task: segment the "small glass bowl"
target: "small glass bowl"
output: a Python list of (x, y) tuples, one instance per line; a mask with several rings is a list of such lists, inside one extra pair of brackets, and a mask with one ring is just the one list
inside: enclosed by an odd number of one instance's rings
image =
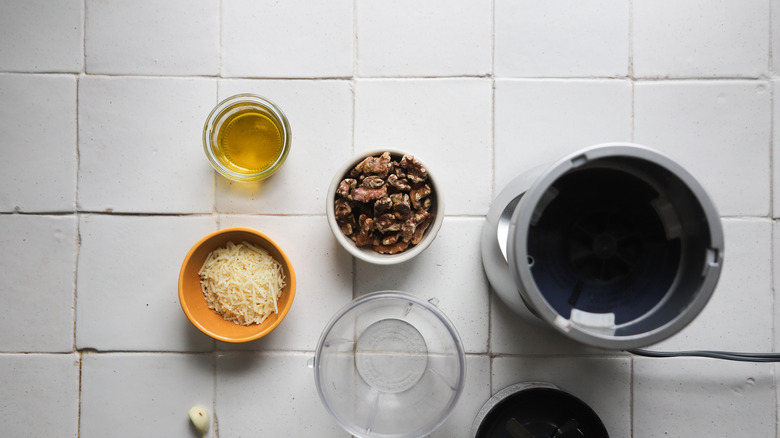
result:
[[(203, 129), (203, 144), (206, 155), (215, 170), (225, 177), (232, 180), (242, 182), (260, 181), (269, 177), (278, 171), (286, 159), (291, 147), (291, 129), (287, 118), (280, 108), (267, 99), (253, 94), (238, 94), (225, 99), (214, 108), (209, 115)], [(281, 150), (270, 165), (259, 171), (253, 172), (240, 172), (229, 167), (220, 151), (219, 137), (223, 126), (232, 118), (242, 113), (256, 113), (268, 119), (278, 129), (281, 142)]]

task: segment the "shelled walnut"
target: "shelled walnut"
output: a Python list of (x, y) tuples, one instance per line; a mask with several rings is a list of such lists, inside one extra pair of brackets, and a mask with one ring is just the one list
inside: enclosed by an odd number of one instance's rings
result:
[(335, 212), (336, 220), (342, 232), (355, 242), (358, 247), (370, 246), (376, 251), (383, 254), (396, 254), (418, 244), (436, 216), (431, 211), (435, 196), (428, 182), (428, 173), (424, 166), (412, 155), (408, 154), (396, 159), (387, 151), (378, 156), (367, 157), (347, 173), (336, 189)]

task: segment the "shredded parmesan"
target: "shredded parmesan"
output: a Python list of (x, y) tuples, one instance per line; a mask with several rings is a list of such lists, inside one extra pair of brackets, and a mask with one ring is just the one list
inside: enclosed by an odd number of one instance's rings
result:
[(264, 249), (247, 242), (236, 244), (228, 241), (226, 247), (216, 249), (209, 254), (199, 272), (201, 280), (201, 287), (209, 307), (221, 315), (225, 319), (241, 325), (260, 324), (272, 313), (278, 313), (277, 302), (285, 285), (285, 275), (281, 265)]

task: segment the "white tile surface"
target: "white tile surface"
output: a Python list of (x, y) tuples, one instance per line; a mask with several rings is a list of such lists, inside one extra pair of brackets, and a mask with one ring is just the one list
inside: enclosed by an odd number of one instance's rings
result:
[[(770, 71), (776, 76), (780, 75), (780, 31), (777, 31), (776, 26), (770, 28), (771, 38), (771, 66)], [(770, 23), (776, 24), (780, 22), (780, 0), (771, 0), (771, 16)]]
[[(773, 291), (773, 310), (774, 332), (774, 347), (773, 351), (780, 351), (780, 336), (778, 336), (780, 333), (780, 301), (777, 297), (780, 290), (780, 267), (777, 263), (772, 265)], [(773, 222), (773, 245), (772, 254), (773, 260), (777, 260), (780, 255), (780, 223), (776, 222)]]
[(216, 80), (186, 78), (131, 78), (87, 76), (79, 82), (79, 152), (78, 205), (81, 210), (94, 211), (180, 213), (212, 212), (214, 207), (214, 172), (205, 157), (201, 140), (203, 127), (209, 113), (216, 103)]
[(634, 420), (633, 438), (677, 436), (743, 436), (747, 435), (771, 437), (775, 436), (775, 397), (772, 385), (772, 365), (708, 360), (704, 359), (685, 359), (663, 360), (641, 358), (634, 360), (633, 404)]
[(325, 2), (283, 2), (268, 0), (257, 1), (249, 0), (223, 1), (221, 27), (222, 75), (228, 77), (350, 77), (354, 71), (353, 62), (354, 43), (353, 28), (353, 0), (336, 0)]
[(177, 0), (162, 2), (147, 0), (128, 2), (113, 0), (86, 0), (87, 13), (85, 42), (86, 58), (86, 69), (88, 73), (105, 74), (190, 75), (216, 75), (219, 71), (219, 3), (212, 0)]
[(705, 188), (712, 198), (721, 215), (732, 216), (767, 216), (769, 211), (770, 139), (771, 135), (770, 108), (770, 93), (768, 84), (762, 81), (660, 81), (638, 83), (635, 87), (634, 120), (636, 142), (665, 152), (689, 170)]
[(599, 416), (611, 437), (631, 437), (631, 364), (628, 358), (579, 358), (575, 360), (570, 357), (522, 358), (518, 357), (498, 357), (493, 360), (492, 383), (492, 392), (496, 393), (502, 389), (516, 383), (527, 382), (543, 382), (552, 384), (588, 404)]
[(334, 173), (351, 155), (352, 135), (353, 95), (349, 82), (340, 80), (295, 81), (267, 80), (220, 80), (219, 85), (219, 100), (241, 93), (253, 93), (266, 97), (278, 105), (288, 118), (292, 133), (292, 147), (287, 159), (281, 169), (272, 177), (261, 182), (245, 183), (233, 182), (218, 175), (216, 208), (218, 212), (264, 214), (323, 214), (327, 190)]
[(569, 339), (541, 321), (537, 322), (526, 321), (511, 311), (500, 299), (495, 293), (491, 291), (490, 314), (490, 346), (492, 354), (554, 355), (571, 354), (603, 354), (604, 351), (589, 347)]
[[(780, 79), (775, 79), (771, 84), (773, 92), (773, 118), (772, 122), (773, 130), (773, 138), (772, 142), (773, 152), (773, 157), (778, 157), (780, 153), (780, 97)], [(772, 160), (773, 189), (772, 193), (773, 197), (773, 205), (772, 214), (775, 218), (780, 217), (780, 179), (776, 175), (780, 174), (780, 160)], [(776, 57), (780, 59), (780, 54)], [(780, 9), (780, 4), (777, 8)]]
[(489, 287), (483, 271), (479, 251), (479, 237), (483, 221), (479, 219), (463, 218), (445, 218), (443, 225), (431, 246), (415, 258), (402, 264), (391, 266), (379, 266), (356, 260), (355, 289), (357, 295), (390, 289), (410, 293), (426, 301), (435, 298), (439, 301), (437, 306), (454, 324), (468, 353), (487, 353), (488, 327)]
[(338, 310), (352, 299), (352, 260), (348, 253), (340, 247), (330, 232), (325, 216), (308, 217), (236, 216), (228, 216), (220, 218), (220, 227), (243, 226), (253, 228), (267, 234), (283, 249), (293, 265), (296, 275), (297, 288), (295, 297), (290, 311), (283, 321), (272, 333), (256, 341), (241, 345), (218, 343), (219, 348), (232, 349), (241, 349), (278, 350), (284, 349), (313, 351), (325, 326)]
[(81, 72), (83, 67), (84, 0), (69, 0), (54, 2), (43, 0), (3, 0), (0, 21), (0, 71), (35, 72)]
[(627, 76), (629, 63), (629, 0), (600, 0), (584, 2), (573, 0), (561, 0), (553, 2), (541, 2), (530, 0), (496, 0), (495, 5), (495, 76), (500, 77), (622, 77)]
[(73, 211), (75, 207), (76, 189), (77, 150), (76, 139), (76, 79), (69, 75), (42, 75), (0, 74), (0, 137), (2, 141), (2, 158), (0, 165), (0, 210), (5, 211), (17, 210), (27, 212)]
[(416, 80), (361, 80), (356, 84), (355, 123), (355, 151), (391, 147), (405, 150), (417, 155), (425, 161), (441, 182), (446, 214), (485, 214), (489, 205), (491, 174), (491, 81), (482, 79), (454, 79)]
[(412, 0), (403, 0), (391, 2), (357, 2), (357, 57), (358, 73), (362, 76), (431, 76), (484, 75), (491, 72), (491, 40), (492, 6), (489, 0), (442, 0), (419, 2)]
[(635, 0), (633, 4), (633, 62), (634, 74), (639, 77), (758, 77), (767, 73), (769, 22), (768, 3), (764, 0), (723, 0), (715, 4), (705, 0), (694, 0), (682, 2), (671, 0)]
[(178, 298), (178, 276), (183, 259), (193, 244), (205, 235), (216, 230), (216, 222), (211, 216), (178, 218), (174, 216), (146, 217), (103, 215), (84, 215), (79, 223), (81, 242), (78, 266), (76, 344), (78, 348), (121, 351), (201, 351), (213, 349), (213, 340), (193, 327), (182, 311)]
[[(460, 333), (468, 350), (466, 391), (454, 412), (433, 438), (465, 437), (480, 406), (501, 387), (533, 378), (555, 383), (587, 401), (601, 414), (614, 438), (692, 435), (777, 437), (777, 365), (732, 364), (715, 361), (634, 359), (629, 354), (586, 347), (545, 326), (523, 321), (489, 291), (477, 249), (482, 222), (494, 196), (519, 173), (595, 143), (631, 140), (663, 151), (689, 169), (708, 191), (725, 219), (725, 267), (713, 298), (689, 328), (653, 348), (768, 351), (780, 345), (779, 263), (780, 173), (780, 0), (627, 0), (607, 1), (460, 0), (419, 2), (227, 0), (121, 2), (117, 0), (0, 0), (0, 247), (0, 295), (15, 310), (0, 317), (0, 416), (6, 421), (2, 436), (197, 436), (185, 414), (197, 398), (212, 407), (217, 421), (209, 436), (319, 436), (348, 438), (320, 403), (307, 362), (327, 321), (356, 295), (379, 289), (406, 289), (426, 298), (435, 296)], [(446, 218), (440, 235), (422, 256), (405, 266), (375, 267), (354, 260), (336, 244), (325, 219), (324, 197), (333, 172), (356, 152), (385, 147), (405, 149), (424, 158), (445, 188)], [(176, 282), (182, 258), (194, 242), (212, 230), (233, 225), (249, 226), (271, 233), (293, 260), (299, 285), (292, 311), (274, 334), (243, 346), (216, 342), (194, 329), (180, 309)], [(279, 173), (261, 184), (234, 184), (217, 175), (204, 156), (201, 137), (205, 119), (218, 100), (240, 92), (258, 93), (276, 101), (291, 119), (293, 150)]]
[(441, 426), (430, 434), (430, 438), (467, 438), (475, 418), (483, 405), (491, 397), (490, 384), (491, 380), (490, 365), (490, 359), (482, 355), (466, 355), (466, 380), (464, 389), (458, 402), (453, 411)]
[(516, 176), (536, 166), (553, 162), (580, 149), (599, 143), (631, 140), (631, 110), (632, 88), (630, 81), (611, 80), (497, 80), (495, 92), (495, 189), (497, 194)]
[(307, 362), (314, 355), (294, 353), (270, 354), (225, 353), (217, 357), (217, 408), (220, 436), (238, 437), (243, 436), (315, 436), (325, 438), (344, 438), (349, 437), (328, 413), (317, 395), (312, 368), (307, 367)]
[(199, 436), (190, 422), (188, 411), (192, 406), (201, 405), (207, 409), (212, 420), (206, 437), (214, 437), (214, 358), (209, 355), (196, 355), (133, 353), (112, 353), (108, 354), (86, 354), (82, 355), (81, 386), (81, 419), (79, 436), (83, 438), (98, 437), (178, 436), (182, 437)]
[(0, 411), (3, 417), (3, 435), (8, 436), (45, 436), (78, 437), (79, 391), (79, 358), (77, 354), (0, 354), (0, 395)]
[(660, 350), (715, 350), (759, 352), (772, 351), (773, 314), (772, 267), (772, 223), (765, 219), (723, 219), (725, 248), (723, 268), (719, 282), (708, 304), (691, 324), (674, 336), (654, 347)]
[(76, 261), (76, 216), (50, 216), (0, 215), (0, 247), (5, 249), (0, 256), (0, 294), (6, 310), (0, 320), (0, 352), (71, 352), (73, 347), (74, 313), (74, 272)]

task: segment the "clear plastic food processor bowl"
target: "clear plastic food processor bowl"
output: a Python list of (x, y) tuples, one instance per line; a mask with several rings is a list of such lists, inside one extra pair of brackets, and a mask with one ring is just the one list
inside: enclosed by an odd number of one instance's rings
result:
[(322, 333), (315, 353), (314, 368), (316, 385), (322, 402), (343, 428), (357, 437), (409, 438), (427, 435), (442, 423), (453, 409), (462, 391), (465, 375), (465, 357), (461, 341), (453, 325), (435, 305), (405, 293), (386, 291), (365, 295), (353, 301), (334, 316)]

